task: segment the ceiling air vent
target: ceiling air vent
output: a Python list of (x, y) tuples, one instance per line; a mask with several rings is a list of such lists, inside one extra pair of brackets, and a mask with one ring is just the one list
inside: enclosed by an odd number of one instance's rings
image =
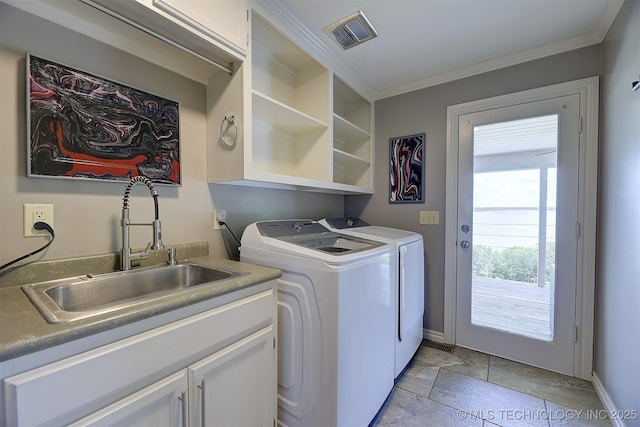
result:
[(353, 47), (371, 39), (377, 37), (377, 33), (362, 11), (358, 11), (332, 24), (325, 27), (324, 31), (328, 34), (345, 50)]

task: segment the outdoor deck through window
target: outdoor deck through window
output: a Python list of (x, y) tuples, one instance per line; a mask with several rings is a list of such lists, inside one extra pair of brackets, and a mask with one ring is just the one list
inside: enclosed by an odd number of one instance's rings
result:
[(547, 341), (553, 341), (554, 298), (555, 292), (556, 191), (557, 141), (558, 119), (556, 115), (546, 116), (474, 127), (474, 148), (472, 288), (472, 324), (488, 327)]

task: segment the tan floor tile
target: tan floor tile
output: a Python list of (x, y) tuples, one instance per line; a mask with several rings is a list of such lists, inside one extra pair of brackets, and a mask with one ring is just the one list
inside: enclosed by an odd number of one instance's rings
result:
[(603, 408), (592, 384), (587, 381), (504, 359), (491, 355), (488, 380), (489, 382), (507, 387), (576, 409), (590, 410), (599, 410)]
[(456, 347), (453, 353), (449, 353), (424, 346), (421, 346), (418, 351), (415, 357), (427, 363), (438, 366), (483, 380), (487, 379), (489, 363), (489, 355), (461, 347)]
[(399, 426), (404, 427), (458, 427), (475, 426), (479, 427), (483, 425), (482, 420), (473, 418), (467, 414), (459, 414), (457, 410), (402, 389), (396, 387), (377, 418), (370, 426), (375, 427)]
[(421, 346), (413, 360), (397, 382), (392, 393), (371, 426), (435, 426), (442, 427), (470, 425), (488, 427), (503, 426), (602, 427), (611, 425), (592, 386), (589, 382), (521, 364), (459, 347), (452, 353)]
[(548, 422), (542, 418), (545, 408), (544, 401), (536, 397), (441, 368), (428, 398), (448, 406), (482, 418), (493, 423), (503, 426), (548, 426)]
[(547, 410), (551, 427), (612, 427), (612, 422), (608, 419), (605, 409), (586, 411), (567, 407), (550, 401), (546, 401)]
[(408, 366), (406, 370), (399, 379), (396, 385), (398, 387), (424, 397), (428, 397), (437, 375), (440, 368), (422, 361), (421, 359), (415, 358)]

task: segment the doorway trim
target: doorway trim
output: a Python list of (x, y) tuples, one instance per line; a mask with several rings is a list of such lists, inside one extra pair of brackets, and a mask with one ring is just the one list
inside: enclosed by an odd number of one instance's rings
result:
[(598, 143), (598, 126), (599, 76), (588, 78), (505, 95), (449, 106), (447, 110), (446, 181), (445, 269), (444, 298), (444, 342), (451, 344), (456, 344), (456, 304), (457, 296), (456, 281), (457, 269), (458, 161), (459, 119), (461, 115), (537, 101), (560, 96), (580, 94), (580, 127), (579, 166), (578, 223), (576, 227), (578, 242), (576, 280), (577, 278), (575, 323), (577, 329), (574, 358), (574, 376), (591, 381), (593, 358), (595, 290), (596, 234)]

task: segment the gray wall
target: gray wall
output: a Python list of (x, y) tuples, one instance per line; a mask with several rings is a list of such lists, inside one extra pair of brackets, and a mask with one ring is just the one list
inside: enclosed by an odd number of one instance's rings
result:
[[(343, 196), (279, 190), (216, 185), (207, 183), (206, 88), (201, 84), (127, 53), (124, 45), (120, 50), (0, 2), (0, 82), (0, 114), (2, 118), (0, 168), (0, 265), (44, 245), (44, 238), (23, 238), (23, 203), (54, 203), (55, 241), (46, 252), (34, 259), (68, 258), (73, 256), (116, 251), (121, 246), (120, 220), (124, 183), (34, 178), (26, 178), (25, 53), (27, 52), (85, 70), (180, 102), (182, 176), (183, 184), (180, 188), (158, 186), (164, 243), (168, 245), (198, 241), (208, 241), (212, 255), (227, 257), (226, 244), (230, 236), (228, 231), (213, 231), (213, 209), (227, 209), (229, 214), (228, 221), (239, 239), (244, 226), (253, 220), (298, 217), (336, 216), (343, 214)], [(138, 185), (132, 193), (132, 221), (144, 222), (153, 216), (153, 203), (146, 190)], [(132, 231), (132, 246), (144, 247), (151, 236), (147, 227)], [(175, 55), (174, 51), (160, 43), (164, 54)], [(138, 42), (145, 38), (141, 34)]]
[[(344, 209), (344, 197), (340, 195), (262, 188), (257, 188), (220, 184), (211, 184), (210, 189), (212, 197), (219, 209), (225, 209), (228, 213), (227, 224), (237, 238), (241, 239), (242, 232), (247, 225), (255, 221), (277, 219), (320, 219), (326, 217), (342, 216)], [(237, 244), (231, 235), (226, 230), (223, 234), (227, 249), (232, 259), (238, 259)]]
[[(425, 307), (424, 328), (441, 334), (444, 329), (444, 279), (445, 213), (446, 113), (447, 106), (598, 75), (600, 70), (600, 49), (598, 45), (588, 47), (428, 88), (380, 100), (375, 105), (375, 194), (371, 196), (345, 196), (345, 214), (352, 216), (360, 216), (371, 223), (414, 231), (423, 234), (425, 242)], [(408, 205), (388, 205), (388, 138), (426, 132), (426, 147), (424, 158), (426, 170), (425, 203)], [(418, 225), (419, 210), (435, 210), (440, 212), (440, 225)]]
[(626, 419), (626, 426), (640, 426), (640, 194), (640, 91), (631, 92), (631, 82), (638, 79), (640, 72), (640, 1), (628, 0), (623, 6), (603, 43), (600, 157), (598, 255), (595, 372), (619, 410), (636, 410), (638, 414), (635, 419)]
[[(23, 238), (23, 203), (45, 203), (54, 205), (54, 225), (56, 239), (42, 257), (49, 259), (115, 251), (121, 246), (120, 223), (124, 182), (100, 182), (72, 179), (26, 178), (26, 143), (25, 58), (26, 52), (96, 74), (180, 102), (182, 188), (158, 186), (160, 214), (163, 225), (163, 238), (166, 245), (203, 240), (208, 241), (213, 251), (218, 247), (224, 252), (221, 239), (211, 229), (212, 221), (210, 213), (214, 207), (206, 183), (206, 103), (204, 86), (132, 55), (0, 2), (0, 95), (2, 126), (2, 153), (0, 157), (0, 204), (0, 259), (3, 263), (40, 247), (45, 238)], [(137, 186), (132, 193), (131, 220), (143, 223), (153, 217), (153, 202), (143, 187)], [(152, 236), (147, 227), (137, 227), (132, 233), (132, 245), (143, 248)]]

